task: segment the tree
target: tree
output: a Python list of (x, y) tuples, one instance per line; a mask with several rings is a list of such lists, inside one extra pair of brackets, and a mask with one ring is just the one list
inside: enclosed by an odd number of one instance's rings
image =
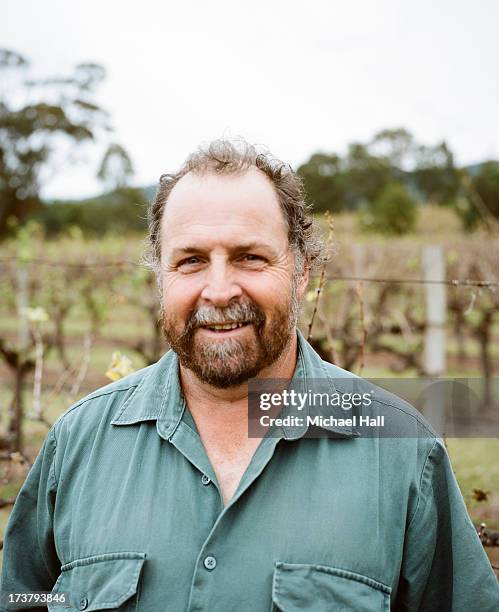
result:
[(348, 153), (344, 162), (344, 174), (345, 206), (349, 209), (357, 209), (368, 203), (372, 203), (390, 181), (395, 178), (393, 169), (386, 159), (372, 155), (367, 146), (359, 143), (352, 143), (349, 147)]
[(354, 142), (349, 145), (346, 155), (342, 157), (336, 154), (316, 153), (304, 164), (297, 169), (304, 181), (305, 188), (311, 199), (317, 212), (329, 211), (358, 210), (372, 204), (389, 184), (393, 182), (403, 184), (415, 200), (443, 204), (451, 203), (456, 199), (460, 188), (460, 179), (459, 170), (455, 167), (452, 153), (445, 142), (432, 146), (419, 145), (408, 130), (401, 128), (390, 128), (378, 132), (368, 143)]
[(357, 209), (364, 203), (373, 201), (383, 188), (392, 178), (392, 169), (385, 160), (371, 155), (365, 145), (358, 143), (354, 143), (349, 146), (347, 156), (343, 159), (336, 154), (316, 153), (307, 162), (298, 168), (298, 172), (303, 178), (306, 191), (312, 201), (315, 212), (323, 212), (327, 210), (334, 212)]
[(417, 188), (426, 202), (431, 202), (439, 204), (447, 204), (454, 201), (459, 191), (460, 186), (459, 175), (459, 170), (455, 167), (453, 155), (445, 142), (443, 142), (435, 146), (419, 146), (416, 151), (416, 165), (413, 174)]
[(133, 164), (126, 150), (119, 143), (111, 143), (105, 153), (98, 172), (98, 176), (110, 190), (115, 190), (122, 189), (126, 187), (130, 176), (134, 175)]
[(316, 153), (304, 164), (299, 167), (297, 171), (304, 181), (304, 186), (307, 194), (311, 201), (316, 212), (324, 212), (328, 210), (336, 212), (342, 210), (344, 197), (342, 182), (341, 158), (335, 154)]
[(393, 128), (389, 129), (385, 129), (375, 134), (368, 146), (370, 154), (384, 160), (389, 165), (401, 169), (410, 169), (413, 164), (413, 160), (415, 145), (412, 134), (404, 128)]
[(95, 141), (110, 131), (109, 115), (94, 102), (93, 97), (96, 89), (105, 78), (105, 69), (98, 64), (88, 63), (78, 65), (70, 76), (40, 79), (29, 79), (29, 62), (21, 55), (13, 51), (0, 49), (0, 76), (9, 86), (4, 88), (6, 92), (0, 99), (0, 237), (7, 233), (9, 216), (21, 221), (41, 206), (40, 191), (43, 184), (65, 164), (77, 161), (76, 153), (82, 144)]
[(396, 182), (392, 182), (387, 185), (375, 200), (368, 210), (361, 215), (361, 224), (364, 229), (387, 234), (402, 234), (410, 232), (415, 227), (417, 211), (416, 203), (410, 195), (404, 185)]
[(466, 229), (473, 229), (480, 223), (497, 231), (499, 219), (499, 162), (495, 161), (490, 161), (483, 164), (478, 171), (472, 178), (463, 169), (463, 185), (465, 186), (467, 198), (462, 200), (458, 203), (457, 210)]

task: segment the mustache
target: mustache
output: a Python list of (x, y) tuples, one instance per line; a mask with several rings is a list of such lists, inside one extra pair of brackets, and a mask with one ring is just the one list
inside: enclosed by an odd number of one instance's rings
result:
[(258, 330), (265, 323), (265, 315), (256, 305), (250, 302), (234, 302), (234, 303), (222, 308), (206, 305), (192, 311), (186, 324), (183, 335), (189, 335), (194, 329), (208, 324), (225, 323), (254, 323)]

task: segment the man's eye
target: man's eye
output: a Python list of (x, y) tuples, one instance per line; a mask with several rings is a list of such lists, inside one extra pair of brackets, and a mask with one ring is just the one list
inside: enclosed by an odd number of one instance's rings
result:
[(244, 254), (241, 259), (244, 261), (251, 262), (261, 262), (265, 260), (260, 256), (253, 254)]
[(185, 259), (180, 262), (179, 261), (178, 267), (181, 268), (185, 268), (192, 267), (197, 265), (202, 262), (201, 261), (198, 257), (194, 256)]

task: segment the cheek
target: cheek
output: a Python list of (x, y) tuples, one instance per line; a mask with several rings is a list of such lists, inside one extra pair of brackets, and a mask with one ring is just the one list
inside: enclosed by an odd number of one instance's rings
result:
[(291, 279), (280, 277), (276, 275), (258, 279), (258, 282), (251, 283), (247, 283), (245, 287), (248, 296), (258, 305), (264, 310), (270, 311), (277, 307), (289, 302), (291, 291)]
[(199, 289), (196, 282), (189, 278), (173, 278), (166, 275), (163, 279), (163, 309), (177, 317), (183, 319), (188, 312), (195, 306), (199, 296)]

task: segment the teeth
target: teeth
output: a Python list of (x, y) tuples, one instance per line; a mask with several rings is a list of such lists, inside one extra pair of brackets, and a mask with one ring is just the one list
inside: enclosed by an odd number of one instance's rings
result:
[(217, 330), (230, 330), (238, 328), (243, 326), (245, 324), (241, 323), (228, 323), (226, 324), (214, 324), (206, 326), (210, 329)]

